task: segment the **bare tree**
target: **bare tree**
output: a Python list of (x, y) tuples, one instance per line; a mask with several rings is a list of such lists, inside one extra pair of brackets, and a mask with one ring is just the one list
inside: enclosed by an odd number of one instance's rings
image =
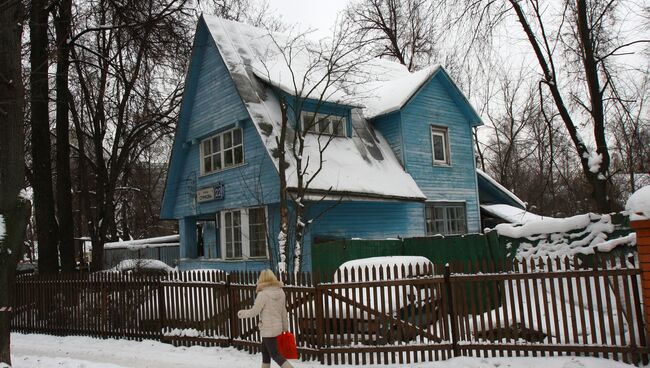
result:
[(439, 35), (439, 16), (440, 12), (436, 5), (442, 3), (431, 0), (363, 0), (349, 6), (346, 10), (346, 21), (352, 25), (354, 35), (369, 48), (374, 56), (391, 58), (404, 65), (411, 71), (430, 64), (437, 55), (437, 43)]
[(15, 275), (16, 265), (22, 253), (26, 223), (29, 216), (29, 204), (18, 196), (25, 184), (24, 175), (24, 125), (23, 118), (24, 98), (21, 57), (21, 42), (23, 30), (23, 5), (21, 1), (8, 1), (0, 4), (0, 77), (0, 138), (0, 192), (0, 365), (11, 365), (10, 344), (11, 311), (15, 298)]
[(126, 168), (139, 160), (140, 154), (156, 144), (159, 139), (172, 133), (182, 93), (182, 83), (189, 46), (189, 32), (191, 10), (185, 0), (154, 0), (124, 4), (103, 0), (79, 10), (78, 18), (83, 17), (83, 27), (70, 39), (73, 43), (72, 55), (74, 74), (71, 81), (73, 101), (71, 105), (77, 149), (82, 207), (91, 209), (87, 214), (93, 247), (92, 270), (102, 269), (103, 244), (106, 240), (118, 238), (117, 207)]
[[(650, 107), (648, 103), (650, 98), (648, 90), (650, 86), (650, 79), (646, 70), (643, 78), (630, 80), (625, 90), (619, 93), (625, 93), (620, 99), (621, 103), (616, 105), (611, 124), (608, 127), (613, 140), (612, 148), (614, 153), (613, 168), (613, 175), (617, 174), (627, 177), (623, 184), (621, 180), (614, 182), (624, 187), (618, 189), (623, 193), (632, 193), (638, 189), (636, 174), (645, 173), (650, 173)], [(621, 203), (627, 198), (618, 198)]]
[(492, 108), (487, 108), (485, 113), (488, 118), (493, 131), (485, 148), (490, 154), (489, 167), (490, 171), (497, 174), (496, 177), (499, 182), (506, 187), (517, 192), (521, 183), (520, 179), (524, 170), (523, 163), (534, 151), (537, 147), (531, 146), (526, 135), (528, 127), (534, 119), (539, 119), (541, 114), (540, 110), (535, 98), (536, 94), (535, 90), (525, 86), (523, 76), (511, 78), (509, 73), (505, 73), (500, 76), (500, 85), (499, 90), (501, 94), (500, 101), (496, 104), (503, 105), (497, 111), (496, 116)]
[(245, 23), (272, 31), (283, 31), (287, 29), (287, 25), (283, 23), (281, 19), (271, 8), (267, 0), (211, 0), (199, 5), (199, 9), (211, 14), (216, 15), (225, 19), (232, 20)]
[[(575, 159), (579, 160), (584, 178), (590, 183), (592, 196), (598, 211), (605, 213), (612, 209), (608, 196), (610, 156), (606, 125), (609, 108), (620, 101), (616, 92), (618, 83), (616, 58), (621, 52), (629, 50), (630, 46), (650, 41), (642, 39), (627, 39), (617, 33), (616, 13), (622, 2), (579, 0), (575, 2), (562, 2), (559, 8), (537, 0), (511, 1), (481, 1), (463, 2), (456, 20), (464, 25), (471, 24), (474, 31), (472, 38), (490, 39), (496, 26), (502, 23), (508, 13), (515, 17), (534, 55), (540, 73), (539, 86), (542, 96), (550, 96), (553, 102), (553, 110), (547, 114), (557, 114), (570, 138), (575, 151)], [(581, 137), (580, 131), (588, 126), (590, 143)]]
[[(355, 82), (359, 66), (366, 57), (358, 52), (360, 44), (351, 37), (352, 29), (347, 23), (343, 22), (338, 24), (331, 39), (325, 40), (317, 44), (308, 41), (305, 33), (279, 40), (270, 35), (279, 54), (272, 57), (285, 71), (284, 76), (289, 78), (283, 82), (291, 91), (279, 92), (279, 102), (281, 115), (280, 130), (275, 138), (280, 184), (280, 226), (278, 240), (278, 269), (282, 272), (288, 271), (299, 272), (301, 268), (303, 238), (306, 230), (315, 218), (306, 219), (308, 196), (312, 189), (312, 185), (325, 166), (324, 153), (343, 127), (343, 120), (330, 121), (330, 114), (322, 108), (329, 102), (349, 104), (343, 91), (347, 91)], [(322, 201), (331, 192), (332, 187), (320, 192)], [(273, 83), (268, 65), (265, 64), (269, 80)], [(307, 104), (315, 105), (306, 109)]]

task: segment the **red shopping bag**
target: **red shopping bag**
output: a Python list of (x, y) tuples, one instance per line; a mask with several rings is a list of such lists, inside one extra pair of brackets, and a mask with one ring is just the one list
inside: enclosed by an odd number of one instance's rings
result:
[(290, 332), (284, 332), (277, 336), (277, 342), (278, 352), (286, 359), (298, 359), (298, 354), (294, 335)]

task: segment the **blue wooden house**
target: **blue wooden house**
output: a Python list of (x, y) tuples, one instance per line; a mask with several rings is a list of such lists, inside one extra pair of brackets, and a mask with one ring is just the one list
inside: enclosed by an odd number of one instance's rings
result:
[[(330, 146), (323, 153), (323, 169), (310, 185), (305, 222), (309, 223), (302, 248), (302, 270), (311, 270), (311, 245), (323, 240), (356, 238), (377, 239), (480, 232), (481, 227), (472, 128), (483, 123), (443, 68), (436, 65), (411, 74), (401, 65), (385, 60), (368, 61), (366, 72), (374, 78), (356, 92), (333, 93), (326, 99), (303, 98), (302, 113), (323, 116), (318, 134), (307, 134), (306, 143), (313, 150), (324, 135), (329, 137)], [(199, 20), (171, 157), (161, 217), (179, 221), (181, 269), (216, 268), (227, 270), (258, 270), (277, 263), (277, 235), (279, 231), (279, 181), (276, 138), (280, 128), (280, 98), (291, 102), (292, 92), (286, 80), (286, 68), (272, 66), (278, 59), (278, 43), (285, 38), (251, 26), (210, 16), (202, 16)], [(294, 65), (293, 70), (305, 70), (305, 65)], [(288, 191), (296, 184), (290, 180)]]

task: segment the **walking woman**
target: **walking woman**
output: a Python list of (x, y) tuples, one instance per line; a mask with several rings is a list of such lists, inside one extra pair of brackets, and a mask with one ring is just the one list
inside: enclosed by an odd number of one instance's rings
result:
[(269, 368), (271, 358), (283, 368), (293, 368), (290, 362), (280, 355), (277, 348), (277, 336), (283, 332), (288, 330), (288, 323), (286, 306), (285, 302), (286, 298), (281, 283), (270, 269), (265, 269), (261, 273), (257, 282), (257, 296), (251, 309), (240, 310), (238, 313), (238, 318), (252, 318), (260, 314), (259, 326), (258, 326), (262, 339), (261, 352), (262, 350), (262, 368)]

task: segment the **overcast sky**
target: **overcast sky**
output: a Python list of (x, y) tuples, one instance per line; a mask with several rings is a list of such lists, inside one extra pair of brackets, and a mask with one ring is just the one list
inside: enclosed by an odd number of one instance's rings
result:
[(313, 38), (319, 39), (329, 36), (331, 28), (334, 24), (336, 19), (337, 13), (345, 7), (349, 0), (269, 0), (269, 4), (271, 8), (276, 10), (282, 17), (285, 22), (289, 24), (298, 24), (301, 30), (314, 29)]

